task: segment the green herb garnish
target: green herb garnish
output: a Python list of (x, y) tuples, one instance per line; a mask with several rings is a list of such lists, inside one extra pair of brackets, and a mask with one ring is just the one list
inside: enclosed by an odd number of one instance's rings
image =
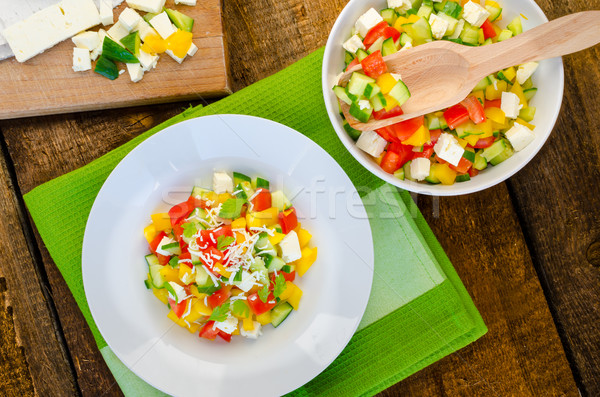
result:
[(212, 313), (210, 317), (209, 316), (209, 321), (223, 322), (227, 319), (229, 310), (230, 310), (230, 302), (228, 301), (223, 304), (214, 308)]
[(279, 297), (285, 290), (287, 287), (285, 278), (281, 273), (276, 277), (275, 282), (274, 289), (273, 293), (275, 297)]
[(239, 217), (241, 213), (242, 208), (246, 200), (241, 199), (237, 198), (231, 198), (224, 202), (219, 213), (219, 217), (227, 219), (234, 219)]
[(221, 251), (223, 251), (235, 241), (235, 238), (230, 236), (229, 236), (222, 235), (217, 238), (217, 248)]

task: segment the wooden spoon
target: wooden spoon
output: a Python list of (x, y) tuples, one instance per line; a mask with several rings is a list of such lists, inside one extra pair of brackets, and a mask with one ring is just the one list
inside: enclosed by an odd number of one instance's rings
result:
[[(375, 130), (405, 120), (453, 106), (463, 100), (483, 78), (504, 68), (530, 62), (569, 54), (588, 48), (600, 42), (600, 11), (586, 11), (562, 17), (529, 30), (513, 38), (494, 44), (478, 47), (463, 46), (449, 41), (436, 41), (398, 52), (384, 58), (390, 72), (400, 74), (411, 93), (411, 97), (402, 107), (404, 115), (382, 120), (372, 120), (363, 124), (349, 114), (349, 105), (340, 101), (342, 111), (352, 127), (359, 130)], [(345, 86), (353, 72), (361, 70), (361, 66), (357, 65), (342, 75), (339, 85)]]

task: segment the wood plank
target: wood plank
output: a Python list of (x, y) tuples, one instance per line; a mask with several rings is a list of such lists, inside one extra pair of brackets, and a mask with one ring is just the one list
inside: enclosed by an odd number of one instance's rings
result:
[(26, 235), (20, 223), (24, 215), (20, 210), (5, 160), (0, 156), (0, 209), (2, 213), (0, 220), (0, 234), (3, 240), (11, 243), (0, 246), (0, 322), (0, 390), (7, 390), (10, 395), (58, 395), (73, 395), (76, 391), (76, 385), (67, 354), (62, 343), (59, 327), (47, 295), (43, 292), (46, 287), (35, 266), (33, 257), (26, 242)]
[[(0, 119), (73, 112), (179, 101), (226, 95), (231, 92), (227, 72), (226, 51), (221, 14), (221, 0), (203, 0), (194, 7), (175, 7), (195, 18), (193, 42), (200, 48), (194, 57), (189, 57), (180, 65), (166, 54), (162, 55), (155, 70), (145, 74), (143, 79), (137, 83), (132, 83), (127, 73), (113, 81), (96, 74), (92, 70), (74, 73), (72, 69), (72, 54), (74, 45), (70, 39), (24, 63), (20, 63), (13, 59), (0, 62)], [(125, 2), (115, 10), (116, 17), (126, 6)], [(166, 6), (173, 7), (173, 0), (169, 0)], [(125, 69), (122, 63), (119, 68)]]
[[(595, 93), (600, 89), (600, 46), (568, 56), (564, 58), (566, 80), (563, 104), (560, 117), (555, 128), (544, 147), (532, 162), (508, 182), (536, 267), (556, 321), (563, 335), (562, 339), (569, 357), (575, 368), (575, 376), (584, 395), (595, 396), (600, 395), (600, 275), (598, 257), (594, 253), (600, 242), (600, 184), (600, 137), (597, 132), (600, 128), (600, 101)], [(569, 2), (567, 10), (547, 0), (539, 3), (548, 13), (551, 19), (563, 14), (588, 10), (592, 4), (583, 1)]]

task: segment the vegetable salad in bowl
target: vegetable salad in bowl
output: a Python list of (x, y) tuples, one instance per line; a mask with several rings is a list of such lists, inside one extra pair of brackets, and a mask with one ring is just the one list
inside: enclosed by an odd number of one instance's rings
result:
[[(531, 62), (505, 69), (484, 78), (463, 101), (447, 109), (398, 123), (373, 131), (362, 132), (354, 129), (344, 119), (343, 128), (359, 149), (371, 156), (382, 170), (398, 179), (445, 185), (468, 181), (490, 166), (496, 166), (527, 147), (535, 138), (533, 121), (537, 109), (528, 103), (537, 93), (531, 78), (538, 68), (538, 63)], [(384, 57), (400, 51), (409, 51), (412, 47), (436, 40), (447, 40), (470, 46), (486, 45), (505, 40), (522, 33), (522, 16), (517, 16), (506, 25), (502, 24), (503, 8), (498, 2), (486, 0), (484, 4), (475, 1), (387, 0), (388, 7), (379, 11), (371, 8), (358, 18), (344, 43), (346, 70), (360, 63), (362, 70), (353, 73), (345, 87), (335, 85), (333, 90), (337, 98), (348, 105), (350, 115), (362, 122), (385, 119), (403, 114), (402, 106), (410, 97), (410, 88), (403, 83), (401, 75), (388, 72)]]
[(254, 179), (240, 173), (215, 172), (213, 176), (213, 191), (195, 186), (188, 200), (174, 206), (166, 213), (159, 213), (151, 215), (152, 223), (143, 230), (151, 251), (145, 258), (149, 268), (146, 285), (158, 299), (169, 307), (168, 318), (192, 333), (198, 333), (200, 337), (213, 340), (218, 336), (229, 343), (233, 334), (255, 339), (262, 334), (261, 328), (268, 324), (278, 327), (292, 311), (298, 309), (303, 292), (295, 283), (296, 276), (303, 276), (316, 260), (318, 248), (309, 246), (312, 235), (298, 221), (295, 209), (282, 191), (271, 192), (269, 182), (259, 177)]

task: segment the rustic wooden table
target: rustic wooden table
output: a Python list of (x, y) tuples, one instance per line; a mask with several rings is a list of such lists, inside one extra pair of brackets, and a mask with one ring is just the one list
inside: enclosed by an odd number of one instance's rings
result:
[[(506, 183), (476, 194), (453, 198), (414, 197), (455, 266), (490, 330), (478, 341), (384, 391), (381, 395), (570, 395), (600, 396), (600, 137), (600, 99), (600, 46), (564, 58), (567, 79), (561, 116), (549, 140), (533, 162)], [(66, 285), (40, 239), (23, 203), (23, 194), (45, 182), (84, 165), (181, 111), (188, 103), (0, 121), (2, 155), (0, 159), (0, 229), (1, 237), (0, 255), (0, 395), (120, 395), (120, 391), (95, 346), (93, 338)], [(226, 0), (223, 6), (233, 90), (238, 90), (281, 69), (325, 44), (328, 32), (347, 0)], [(599, 6), (598, 2), (537, 0), (550, 19)]]

